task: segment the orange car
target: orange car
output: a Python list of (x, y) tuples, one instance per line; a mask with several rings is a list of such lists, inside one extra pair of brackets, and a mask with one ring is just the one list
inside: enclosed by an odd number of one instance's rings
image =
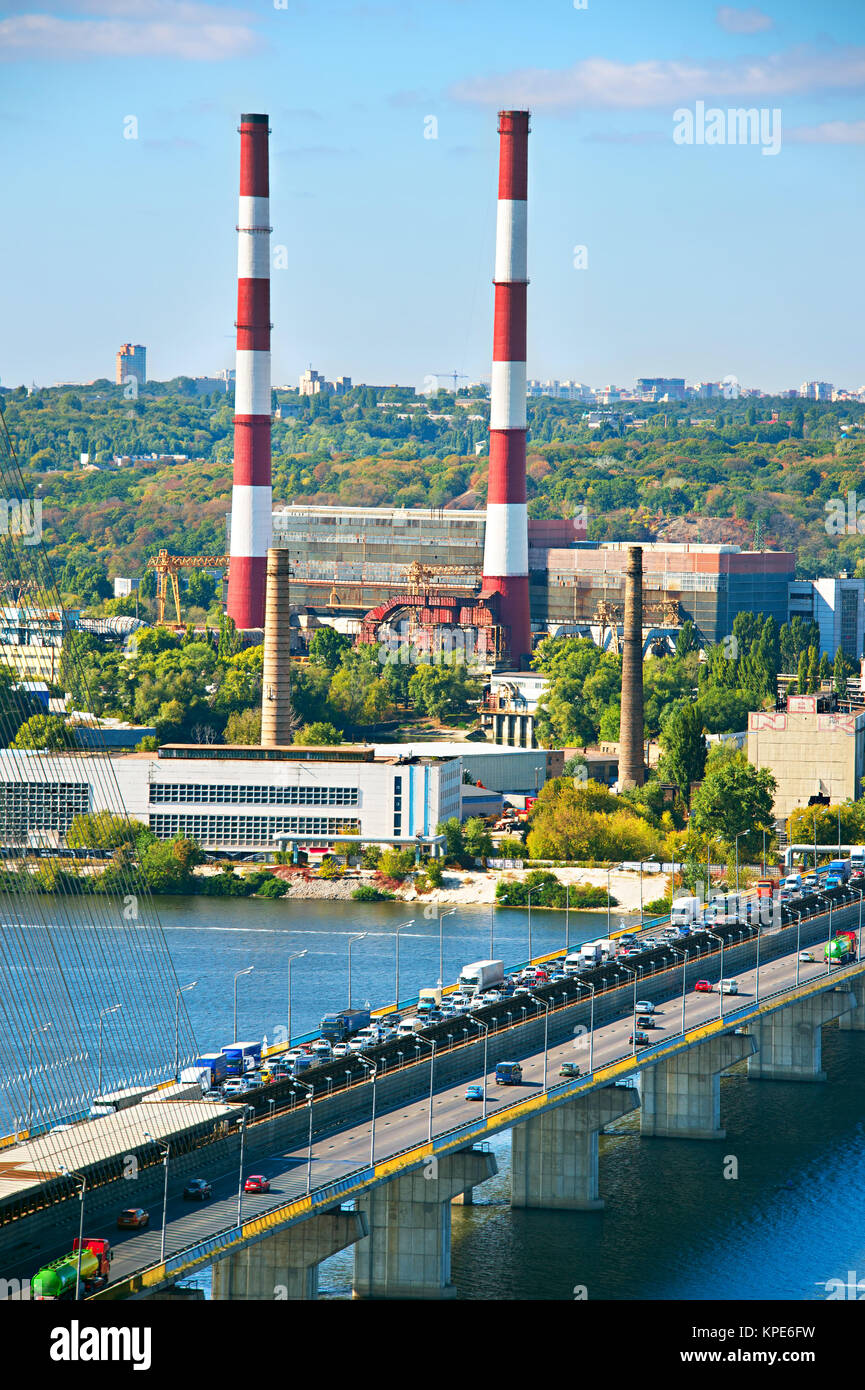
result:
[(139, 1208), (129, 1208), (122, 1211), (119, 1215), (117, 1221), (117, 1225), (118, 1229), (139, 1229), (145, 1227), (149, 1224), (149, 1214), (145, 1209)]

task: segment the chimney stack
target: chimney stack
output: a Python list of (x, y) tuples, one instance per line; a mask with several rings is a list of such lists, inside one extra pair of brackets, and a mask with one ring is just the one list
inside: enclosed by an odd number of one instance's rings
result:
[(266, 557), (272, 530), (271, 452), (270, 259), (268, 115), (243, 114), (240, 127), (241, 149), (238, 230), (238, 277), (233, 488), (232, 493), (228, 611), (240, 631), (263, 627), (264, 618)]
[(531, 654), (526, 493), (526, 397), (527, 197), (528, 111), (500, 111), (499, 116), (500, 153), (495, 270), (494, 341), (490, 401), (490, 455), (483, 572), (483, 589), (499, 592), (501, 621), (505, 628), (510, 661), (517, 670)]
[(290, 553), (283, 549), (269, 548), (266, 557), (266, 607), (264, 623), (262, 710), (261, 747), (285, 746), (292, 743), (294, 722), (291, 699), (290, 672)]
[(618, 785), (621, 790), (643, 785), (645, 779), (643, 741), (644, 717), (643, 713), (642, 598), (642, 548), (638, 546), (629, 547), (625, 586), (622, 681)]

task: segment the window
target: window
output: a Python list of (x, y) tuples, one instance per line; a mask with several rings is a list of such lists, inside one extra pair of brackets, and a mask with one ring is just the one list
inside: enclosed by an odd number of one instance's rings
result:
[(283, 832), (319, 836), (328, 839), (344, 835), (360, 834), (360, 820), (334, 817), (269, 816), (243, 816), (170, 813), (154, 813), (149, 816), (149, 828), (159, 839), (169, 839), (179, 835), (194, 839), (204, 846), (273, 846), (275, 834)]
[(0, 782), (0, 830), (7, 835), (21, 835), (36, 829), (54, 830), (65, 834), (76, 815), (88, 813), (90, 809), (90, 783), (24, 782)]
[(332, 787), (312, 785), (258, 785), (155, 783), (150, 785), (150, 804), (214, 804), (316, 806), (357, 806), (359, 802), (358, 787)]

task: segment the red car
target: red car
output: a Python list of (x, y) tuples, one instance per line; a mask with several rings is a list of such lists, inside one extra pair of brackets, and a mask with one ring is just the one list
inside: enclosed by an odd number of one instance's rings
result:
[(243, 1190), (247, 1193), (270, 1193), (270, 1181), (265, 1177), (261, 1175), (251, 1175), (246, 1179)]
[(712, 987), (709, 981), (705, 980), (698, 980), (695, 984), (694, 988), (695, 992), (712, 992)]
[(122, 1211), (119, 1215), (117, 1221), (117, 1225), (118, 1229), (136, 1229), (146, 1227), (149, 1223), (149, 1214), (146, 1210), (139, 1208), (130, 1208)]

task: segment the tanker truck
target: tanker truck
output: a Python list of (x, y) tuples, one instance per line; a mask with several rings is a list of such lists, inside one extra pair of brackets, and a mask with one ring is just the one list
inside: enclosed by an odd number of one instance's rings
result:
[(75, 1237), (72, 1252), (40, 1269), (31, 1280), (31, 1297), (35, 1300), (67, 1300), (75, 1298), (78, 1277), (79, 1245), (81, 1245), (80, 1264), (80, 1293), (88, 1294), (108, 1281), (113, 1254), (108, 1239), (85, 1237), (82, 1243)]

